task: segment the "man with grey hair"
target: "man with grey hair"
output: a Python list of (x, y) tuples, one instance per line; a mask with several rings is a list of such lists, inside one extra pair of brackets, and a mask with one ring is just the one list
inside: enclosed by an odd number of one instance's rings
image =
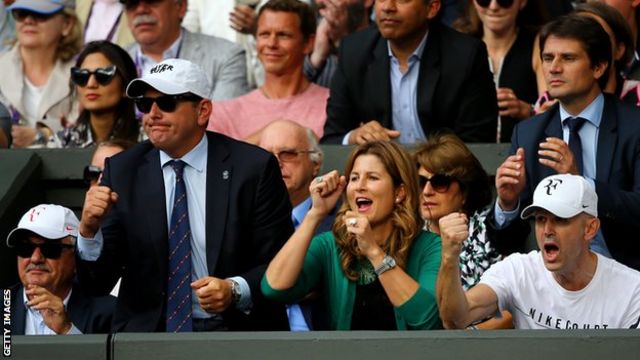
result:
[(461, 247), (468, 235), (468, 226), (466, 216), (460, 213), (453, 213), (440, 219), (442, 242), (442, 260), (437, 283), (437, 299), (443, 324), (447, 328), (463, 328), (506, 310), (512, 313), (515, 327), (519, 329), (583, 329), (638, 328), (640, 321), (640, 273), (616, 261), (592, 251), (589, 245), (596, 235), (600, 226), (598, 215), (598, 197), (593, 186), (583, 176), (565, 174), (546, 177), (536, 186), (532, 204), (524, 209), (521, 215), (522, 219), (535, 218), (535, 232), (539, 251), (532, 251), (527, 254), (514, 254), (495, 264), (484, 273), (478, 285), (464, 292), (461, 285), (458, 264)]
[[(277, 158), (293, 209), (291, 215), (293, 223), (296, 228), (301, 223), (312, 204), (309, 187), (315, 177), (319, 174), (323, 160), (323, 153), (318, 144), (318, 139), (312, 130), (289, 120), (277, 120), (263, 128), (259, 146), (274, 154)], [(304, 301), (301, 305), (296, 304), (286, 306), (291, 331), (302, 331), (311, 329), (319, 330), (323, 328), (319, 305), (314, 302)], [(324, 221), (318, 229), (317, 233), (330, 231), (336, 212), (332, 212)]]
[(92, 297), (73, 280), (76, 270), (75, 244), (79, 221), (70, 209), (58, 205), (42, 204), (29, 209), (22, 217), (17, 226), (7, 237), (7, 245), (16, 252), (20, 284), (10, 289), (11, 299), (11, 330), (14, 335), (65, 335), (99, 333), (109, 333), (116, 299), (112, 296)]
[(187, 0), (119, 0), (124, 4), (129, 26), (136, 42), (127, 49), (134, 60), (138, 70), (138, 74), (141, 75), (162, 60), (170, 58), (180, 58), (192, 61), (204, 69), (212, 88), (208, 97), (213, 100), (223, 100), (233, 98), (246, 93), (248, 89), (246, 74), (246, 63), (244, 50), (238, 45), (220, 38), (191, 32), (183, 28), (181, 24), (187, 9)]

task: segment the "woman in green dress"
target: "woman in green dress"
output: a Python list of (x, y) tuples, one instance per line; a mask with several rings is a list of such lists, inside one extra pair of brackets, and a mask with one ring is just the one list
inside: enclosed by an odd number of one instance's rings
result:
[[(331, 330), (350, 330), (435, 329), (442, 327), (435, 298), (435, 284), (440, 263), (441, 247), (438, 235), (425, 232), (419, 210), (420, 191), (417, 181), (417, 170), (409, 155), (396, 144), (389, 142), (371, 142), (355, 148), (347, 162), (345, 176), (340, 176), (336, 170), (315, 179), (310, 186), (313, 204), (300, 226), (270, 263), (262, 282), (262, 292), (268, 298), (287, 303), (297, 302), (313, 290), (318, 290), (323, 298), (328, 316), (327, 322)], [(316, 228), (333, 208), (342, 194), (344, 199), (333, 226), (333, 231), (313, 237)]]

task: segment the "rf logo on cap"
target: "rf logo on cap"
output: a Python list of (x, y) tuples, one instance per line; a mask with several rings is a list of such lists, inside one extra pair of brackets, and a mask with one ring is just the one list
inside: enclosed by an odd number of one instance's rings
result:
[(554, 192), (557, 188), (557, 186), (563, 182), (561, 179), (553, 178), (549, 178), (548, 181), (549, 182), (545, 185), (544, 186), (547, 190), (547, 194), (552, 196), (551, 192), (553, 188)]

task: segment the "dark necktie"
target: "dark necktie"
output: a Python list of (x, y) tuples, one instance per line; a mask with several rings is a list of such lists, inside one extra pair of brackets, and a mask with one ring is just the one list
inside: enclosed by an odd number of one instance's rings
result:
[(191, 234), (189, 222), (186, 189), (183, 177), (185, 163), (180, 160), (174, 160), (169, 162), (176, 175), (175, 183), (174, 200), (170, 224), (169, 241), (169, 272), (167, 288), (166, 332), (185, 332), (192, 331), (192, 294), (190, 286), (191, 280)]
[(570, 118), (567, 120), (569, 128), (570, 133), (569, 140), (569, 147), (572, 152), (577, 164), (579, 173), (581, 175), (583, 175), (583, 163), (582, 148), (581, 141), (579, 133), (580, 128), (583, 126), (586, 120), (578, 117), (579, 118)]

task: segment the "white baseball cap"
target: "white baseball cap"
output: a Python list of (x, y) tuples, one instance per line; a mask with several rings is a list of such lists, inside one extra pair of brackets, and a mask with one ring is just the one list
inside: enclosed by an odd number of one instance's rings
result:
[(533, 203), (527, 207), (522, 211), (521, 218), (525, 219), (534, 214), (536, 210), (543, 209), (561, 218), (570, 218), (583, 212), (597, 217), (597, 195), (593, 186), (581, 176), (566, 174), (560, 175), (552, 175), (542, 180), (536, 187), (533, 198)]
[(50, 204), (41, 204), (32, 208), (23, 215), (17, 227), (10, 232), (7, 238), (7, 245), (12, 248), (18, 240), (28, 232), (34, 233), (46, 239), (54, 240), (55, 239), (61, 239), (70, 236), (77, 237), (78, 232), (79, 220), (71, 210), (62, 206)]
[(52, 14), (57, 12), (61, 10), (66, 7), (68, 8), (75, 9), (75, 0), (18, 0), (6, 8), (7, 11), (18, 10), (26, 10), (42, 14)]
[(182, 59), (173, 58), (164, 60), (146, 71), (141, 78), (134, 79), (128, 85), (126, 91), (127, 96), (132, 97), (138, 97), (144, 95), (145, 90), (150, 87), (164, 94), (173, 95), (192, 93), (205, 99), (209, 98), (211, 90), (207, 75), (201, 67), (190, 61)]

